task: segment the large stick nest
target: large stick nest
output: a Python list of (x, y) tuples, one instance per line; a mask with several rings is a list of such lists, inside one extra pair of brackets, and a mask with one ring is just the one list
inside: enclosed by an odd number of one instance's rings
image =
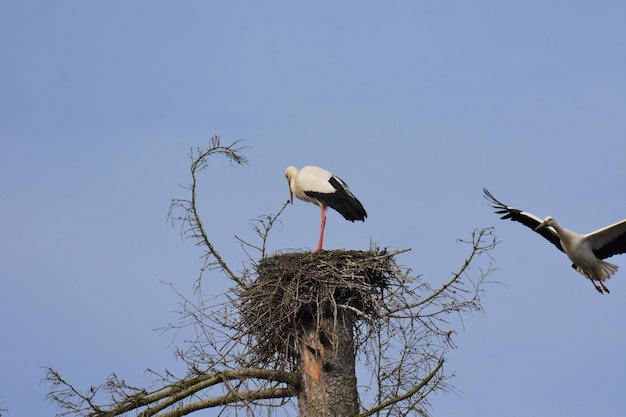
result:
[(393, 277), (397, 278), (399, 273), (392, 254), (378, 248), (368, 251), (341, 250), (280, 254), (263, 259), (256, 269), (256, 279), (240, 291), (240, 309), (242, 320), (242, 330), (255, 340), (252, 344), (255, 356), (260, 363), (293, 359), (295, 345), (303, 329), (309, 328), (317, 322), (321, 316), (335, 318), (340, 310), (350, 311), (357, 320), (374, 320), (379, 317), (383, 291)]

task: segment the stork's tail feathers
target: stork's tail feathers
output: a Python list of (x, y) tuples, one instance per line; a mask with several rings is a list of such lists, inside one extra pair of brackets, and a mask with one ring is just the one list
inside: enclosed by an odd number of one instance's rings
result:
[(608, 279), (618, 271), (618, 266), (608, 262), (600, 260), (593, 269), (592, 274), (588, 274), (579, 267), (576, 267), (576, 270), (583, 275), (592, 280), (603, 281)]

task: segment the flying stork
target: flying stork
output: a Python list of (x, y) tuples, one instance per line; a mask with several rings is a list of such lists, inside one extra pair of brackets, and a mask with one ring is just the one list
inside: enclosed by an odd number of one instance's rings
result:
[(498, 209), (495, 213), (504, 215), (500, 218), (519, 222), (540, 234), (568, 256), (573, 263), (572, 267), (591, 281), (600, 293), (610, 293), (608, 289), (603, 282), (617, 272), (618, 266), (602, 260), (603, 259), (626, 252), (626, 219), (588, 234), (579, 234), (564, 228), (551, 216), (546, 217), (542, 220), (534, 215), (506, 205), (497, 200), (487, 189), (483, 188), (484, 195), (492, 204), (493, 208)]
[(321, 210), (321, 227), (317, 250), (319, 252), (322, 248), (324, 231), (326, 219), (325, 210), (329, 206), (338, 212), (347, 220), (354, 222), (355, 220), (364, 221), (367, 216), (367, 212), (359, 201), (352, 193), (345, 182), (327, 170), (313, 166), (305, 166), (298, 171), (295, 167), (291, 166), (285, 170), (285, 175), (289, 184), (290, 192), (290, 201), (293, 205), (293, 195), (304, 201), (313, 203), (319, 206)]

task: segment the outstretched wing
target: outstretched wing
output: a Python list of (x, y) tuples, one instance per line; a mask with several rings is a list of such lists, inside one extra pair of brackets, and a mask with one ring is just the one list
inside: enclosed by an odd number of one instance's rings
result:
[[(544, 221), (530, 213), (524, 212), (518, 209), (506, 205), (498, 200), (485, 188), (483, 188), (484, 196), (492, 205), (490, 206), (496, 209), (495, 213), (502, 214), (501, 219), (509, 219), (520, 223), (533, 230)], [(564, 251), (561, 245), (560, 240), (555, 230), (552, 227), (548, 226), (535, 231), (556, 246), (559, 250)]]
[(618, 254), (626, 253), (626, 220), (622, 221), (606, 227), (590, 234), (586, 235), (586, 239), (590, 242), (595, 255), (600, 259), (604, 259), (612, 256)]

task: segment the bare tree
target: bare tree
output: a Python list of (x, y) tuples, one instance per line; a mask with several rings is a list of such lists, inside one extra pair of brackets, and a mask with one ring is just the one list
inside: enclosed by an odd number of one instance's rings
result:
[[(132, 387), (113, 374), (102, 384), (80, 391), (52, 368), (48, 368), (45, 379), (51, 385), (47, 399), (57, 406), (57, 415), (112, 416), (131, 414), (142, 416), (182, 416), (202, 409), (217, 408), (220, 414), (297, 414), (301, 416), (387, 416), (429, 415), (431, 393), (454, 391), (444, 366), (446, 354), (455, 347), (453, 340), (455, 320), (482, 310), (480, 299), (486, 278), (494, 269), (490, 253), (497, 243), (491, 229), (475, 230), (466, 242), (469, 254), (458, 270), (440, 285), (432, 286), (396, 261), (396, 257), (410, 250), (389, 251), (373, 246), (367, 251), (331, 251), (266, 254), (266, 241), (287, 203), (274, 214), (259, 217), (252, 225), (261, 240), (256, 245), (238, 238), (248, 259), (242, 273), (235, 272), (223, 259), (210, 239), (196, 208), (197, 175), (207, 167), (209, 156), (222, 154), (234, 165), (246, 165), (247, 161), (238, 142), (224, 147), (216, 135), (207, 149), (197, 149), (191, 153), (191, 183), (187, 188), (190, 198), (172, 200), (168, 219), (181, 227), (182, 235), (204, 249), (203, 263), (192, 300), (177, 292), (181, 299), (180, 322), (171, 329), (191, 328), (196, 336), (175, 351), (188, 367), (186, 375), (177, 377), (169, 372), (154, 373), (156, 381), (150, 387)], [(232, 281), (233, 287), (223, 295), (208, 295), (202, 288), (203, 273), (217, 271)], [(361, 364), (365, 375), (357, 386), (356, 363)]]

